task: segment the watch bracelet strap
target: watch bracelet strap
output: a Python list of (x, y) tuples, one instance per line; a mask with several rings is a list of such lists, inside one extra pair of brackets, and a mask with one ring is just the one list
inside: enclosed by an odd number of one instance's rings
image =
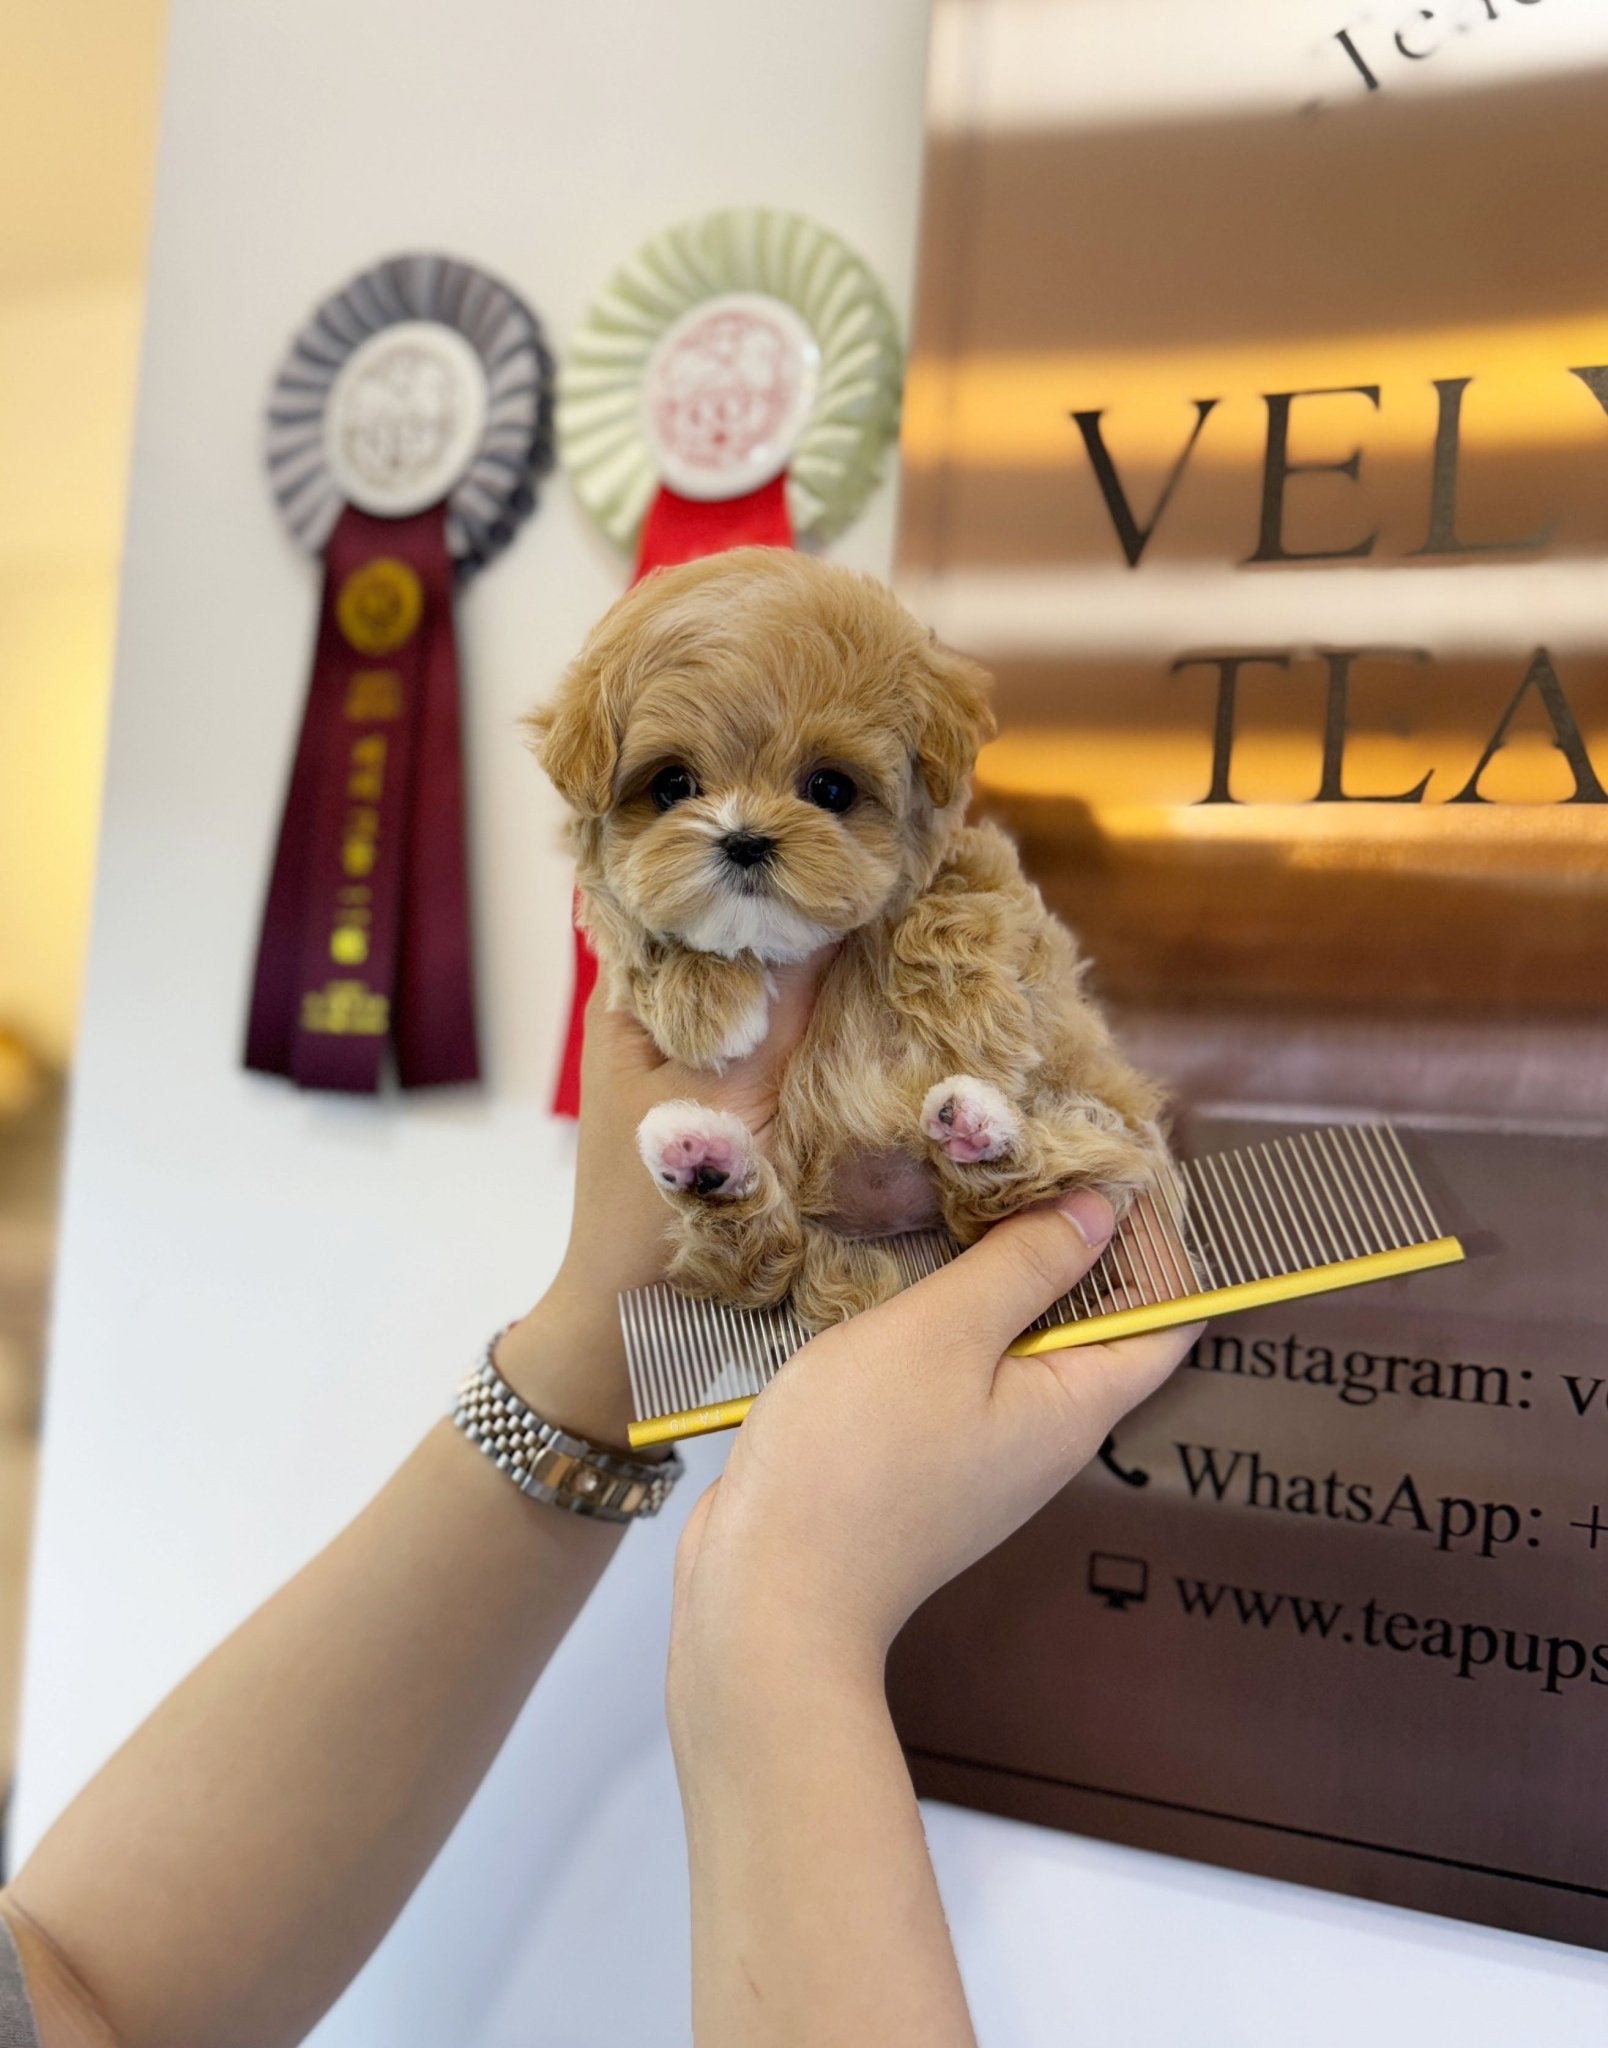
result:
[(573, 1513), (617, 1524), (658, 1513), (685, 1468), (678, 1452), (661, 1461), (645, 1461), (602, 1447), (542, 1419), (509, 1386), (493, 1364), (494, 1336), (460, 1383), (451, 1415), (452, 1423), (528, 1496)]

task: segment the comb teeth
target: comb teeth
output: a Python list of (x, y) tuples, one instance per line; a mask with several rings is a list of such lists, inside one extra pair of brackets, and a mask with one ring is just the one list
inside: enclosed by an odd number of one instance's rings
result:
[[(1311, 1293), (1381, 1275), (1367, 1263), (1397, 1253), (1392, 1272), (1461, 1256), (1454, 1240), (1443, 1239), (1431, 1207), (1390, 1125), (1329, 1126), (1188, 1162), (1135, 1202), (1099, 1261), (1082, 1280), (1031, 1325), (1020, 1346), (1031, 1350), (1030, 1335), (1127, 1318), (1129, 1328), (1192, 1320), (1191, 1303), (1217, 1309), (1248, 1304), (1206, 1298), (1281, 1282), (1281, 1295)], [(712, 1412), (755, 1396), (811, 1335), (787, 1305), (745, 1310), (687, 1297), (662, 1284), (621, 1294), (620, 1304), (634, 1414), (641, 1425), (678, 1417), (688, 1426), (655, 1434), (685, 1434), (735, 1421), (737, 1414)], [(945, 1233), (929, 1231), (883, 1240), (906, 1287), (950, 1262), (962, 1248)], [(1449, 1246), (1436, 1258), (1413, 1259), (1413, 1249)]]

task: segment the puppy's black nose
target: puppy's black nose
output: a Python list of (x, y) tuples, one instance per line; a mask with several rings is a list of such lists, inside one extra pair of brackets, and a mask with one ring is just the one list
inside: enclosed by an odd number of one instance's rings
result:
[(721, 842), (722, 851), (733, 864), (741, 868), (753, 867), (767, 860), (773, 852), (776, 842), (770, 837), (745, 831), (740, 831), (727, 835)]

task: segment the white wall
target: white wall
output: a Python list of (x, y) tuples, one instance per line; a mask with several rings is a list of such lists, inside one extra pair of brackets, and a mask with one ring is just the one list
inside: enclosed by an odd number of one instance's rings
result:
[[(174, 11), (94, 930), (77, 1076), (23, 1727), (17, 1851), (184, 1668), (349, 1515), (439, 1409), (463, 1358), (495, 1322), (526, 1305), (556, 1261), (568, 1189), (570, 1136), (544, 1115), (567, 990), (566, 892), (554, 808), (513, 728), (626, 573), (553, 482), (538, 518), (464, 605), (480, 967), (490, 1084), (482, 1096), (375, 1102), (305, 1100), (236, 1066), (255, 924), (308, 657), (317, 576), (280, 535), (256, 468), (259, 404), (283, 338), (322, 292), (383, 252), (436, 244), (488, 265), (529, 294), (560, 344), (611, 265), (657, 227), (712, 205), (752, 200), (805, 210), (847, 234), (908, 303), (920, 138), (923, 0), (692, 0), (537, 8), (512, 0), (180, 0)], [(986, 2041), (1007, 2048), (1080, 2040), (1240, 2044), (1457, 2039), (1461, 2048), (1580, 2038), (1602, 1976), (1570, 1953), (961, 1815), (934, 1813), (935, 1845)], [(672, 1516), (634, 1535), (419, 1897), (318, 2040), (394, 2048), (687, 2038), (680, 1834), (657, 1707)], [(890, 560), (892, 497), (884, 493), (841, 551), (873, 569)]]
[[(82, 1779), (195, 1658), (348, 1517), (438, 1411), (475, 1343), (538, 1292), (556, 1262), (567, 1207), (571, 1135), (545, 1116), (568, 991), (568, 878), (557, 848), (558, 810), (515, 730), (628, 573), (553, 479), (539, 514), (462, 606), (480, 975), (489, 1085), (483, 1094), (373, 1103), (306, 1099), (237, 1067), (256, 922), (309, 661), (318, 572), (281, 534), (258, 467), (261, 403), (283, 343), (320, 295), (384, 253), (436, 245), (488, 266), (526, 293), (560, 346), (614, 265), (662, 226), (717, 205), (758, 201), (806, 212), (844, 233), (907, 305), (914, 249), (925, 31), (925, 0), (817, 0), (808, 10), (733, 0), (531, 6), (520, 0), (179, 0), (172, 15), (101, 847), (78, 1064), (49, 1393), (13, 1849), (20, 1855)], [(366, 2046), (564, 2038), (517, 2012), (518, 1970), (552, 1968), (589, 1866), (572, 1848), (582, 1816), (636, 1756), (657, 1754), (669, 1525), (640, 1532), (406, 1923), (323, 2036)], [(610, 2021), (643, 2040), (673, 2039), (685, 2006), (679, 1847), (663, 1783), (641, 1855), (604, 1879), (637, 1924), (608, 1971)], [(892, 491), (885, 490), (841, 550), (871, 569), (891, 560)], [(628, 1890), (650, 1870), (663, 1878), (662, 1935)]]

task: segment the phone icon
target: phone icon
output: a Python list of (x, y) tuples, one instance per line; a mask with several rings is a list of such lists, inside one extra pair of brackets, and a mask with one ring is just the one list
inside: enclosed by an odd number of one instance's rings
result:
[(1145, 1469), (1138, 1467), (1126, 1467), (1117, 1460), (1115, 1435), (1108, 1435), (1102, 1444), (1097, 1455), (1100, 1463), (1116, 1478), (1127, 1486), (1141, 1488), (1149, 1483), (1150, 1474)]

